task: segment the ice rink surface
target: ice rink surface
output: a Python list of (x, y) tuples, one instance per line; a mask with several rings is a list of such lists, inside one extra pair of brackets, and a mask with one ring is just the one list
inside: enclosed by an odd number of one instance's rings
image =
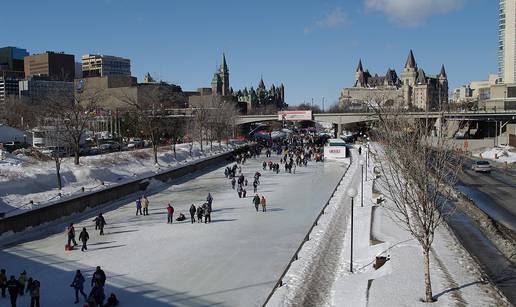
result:
[[(90, 218), (75, 223), (77, 237), (83, 226), (87, 228), (90, 235), (89, 248), (84, 254), (78, 248), (71, 252), (65, 252), (66, 234), (62, 233), (3, 249), (0, 253), (0, 267), (7, 269), (7, 275), (17, 275), (23, 270), (41, 282), (41, 306), (74, 306), (74, 291), (70, 286), (76, 269), (81, 269), (87, 280), (85, 292), (89, 293), (91, 275), (95, 267), (99, 264), (107, 273), (106, 297), (113, 291), (121, 301), (121, 306), (149, 307), (154, 306), (260, 306), (272, 288), (344, 172), (346, 166), (336, 163), (309, 163), (308, 167), (298, 167), (295, 174), (285, 174), (283, 166), (279, 175), (261, 169), (264, 156), (248, 161), (243, 167), (243, 173), (249, 181), (247, 198), (240, 199), (223, 172), (226, 164), (193, 175), (189, 181), (181, 180), (175, 184), (156, 188), (156, 193), (150, 195), (150, 216), (135, 216), (135, 204), (131, 202), (104, 214), (107, 222), (104, 236), (99, 236)], [(188, 210), (191, 204), (198, 205), (205, 201), (209, 191), (213, 196), (212, 224), (190, 224)], [(262, 174), (258, 195), (265, 195), (268, 204), (266, 213), (256, 212), (252, 203), (252, 177), (258, 169)], [(167, 224), (166, 206), (170, 201), (175, 209), (174, 219), (180, 211), (187, 216), (187, 221)], [(27, 295), (18, 301), (21, 306), (30, 304)], [(1, 304), (8, 303), (8, 299), (0, 299)], [(280, 157), (273, 156), (272, 160), (277, 161)]]

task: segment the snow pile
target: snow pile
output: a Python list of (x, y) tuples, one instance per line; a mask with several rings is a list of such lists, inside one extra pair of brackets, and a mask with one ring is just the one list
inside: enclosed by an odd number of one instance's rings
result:
[(0, 212), (6, 212), (8, 216), (15, 214), (57, 201), (62, 197), (82, 193), (82, 189), (87, 192), (101, 189), (108, 186), (125, 182), (139, 176), (149, 175), (175, 167), (181, 163), (185, 163), (190, 160), (197, 159), (229, 150), (234, 147), (224, 145), (214, 146), (212, 151), (209, 146), (204, 146), (204, 152), (201, 152), (199, 144), (195, 144), (192, 149), (192, 156), (190, 156), (190, 144), (178, 144), (176, 148), (176, 159), (170, 147), (159, 149), (158, 156), (158, 164), (153, 164), (152, 149), (144, 149), (81, 157), (79, 166), (74, 165), (72, 157), (63, 159), (61, 167), (61, 174), (63, 185), (61, 190), (57, 190), (57, 180), (54, 160), (42, 161), (37, 158), (20, 154), (16, 155), (6, 154), (4, 160), (0, 160)]
[(473, 153), (474, 156), (482, 159), (486, 159), (493, 160), (503, 163), (507, 162), (508, 164), (516, 163), (516, 149), (513, 147), (507, 145), (503, 145), (492, 148), (485, 149), (479, 152)]

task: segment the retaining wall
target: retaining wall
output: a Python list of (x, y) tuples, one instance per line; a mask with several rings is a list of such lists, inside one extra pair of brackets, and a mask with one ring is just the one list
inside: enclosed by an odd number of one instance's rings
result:
[(85, 211), (86, 209), (106, 206), (111, 202), (116, 201), (128, 195), (138, 192), (145, 191), (149, 185), (151, 180), (157, 180), (163, 182), (178, 178), (216, 164), (230, 160), (234, 154), (247, 150), (248, 147), (242, 147), (233, 151), (202, 159), (186, 165), (163, 171), (154, 175), (139, 178), (132, 181), (103, 189), (99, 191), (89, 192), (43, 207), (5, 218), (0, 220), (0, 236), (7, 232), (19, 232), (31, 227), (36, 227), (45, 223)]

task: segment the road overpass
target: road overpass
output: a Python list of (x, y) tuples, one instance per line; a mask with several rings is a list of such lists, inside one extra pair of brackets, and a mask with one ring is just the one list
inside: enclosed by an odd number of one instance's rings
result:
[[(509, 122), (516, 122), (516, 111), (499, 111), (493, 112), (471, 111), (465, 111), (463, 112), (410, 112), (404, 113), (404, 116), (412, 118), (430, 118), (435, 119), (440, 118), (446, 121), (468, 121), (477, 120), (484, 121), (492, 120)], [(371, 121), (376, 119), (375, 113), (366, 113), (362, 112), (358, 113), (353, 113), (314, 113), (312, 116), (312, 121), (330, 123), (337, 126), (337, 129), (339, 136), (342, 131), (344, 125), (355, 123)], [(238, 117), (236, 121), (237, 125), (247, 124), (261, 122), (276, 121), (280, 121), (280, 120), (277, 114), (268, 114), (266, 115), (243, 115)]]

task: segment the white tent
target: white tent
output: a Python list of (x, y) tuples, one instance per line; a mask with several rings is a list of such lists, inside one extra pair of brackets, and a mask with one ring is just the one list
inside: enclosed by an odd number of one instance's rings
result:
[(6, 143), (13, 142), (26, 143), (28, 138), (27, 134), (23, 131), (3, 124), (0, 124), (0, 143)]

